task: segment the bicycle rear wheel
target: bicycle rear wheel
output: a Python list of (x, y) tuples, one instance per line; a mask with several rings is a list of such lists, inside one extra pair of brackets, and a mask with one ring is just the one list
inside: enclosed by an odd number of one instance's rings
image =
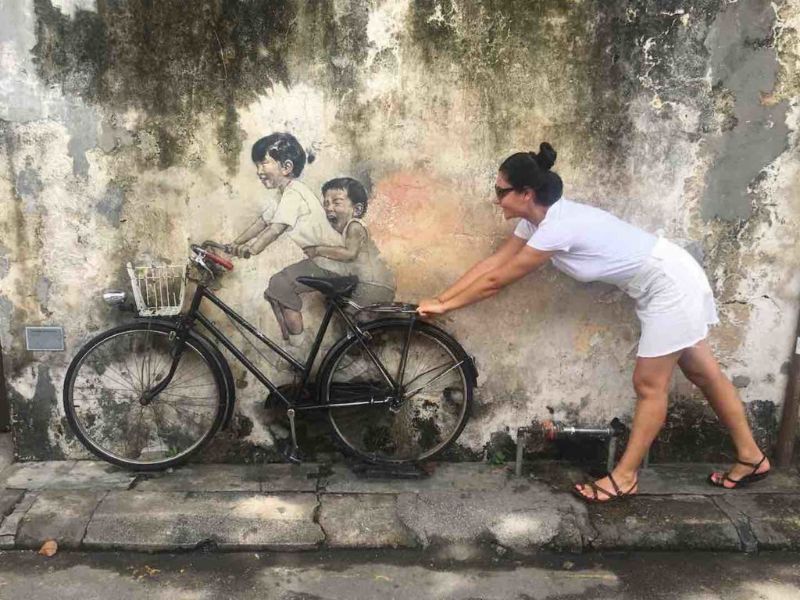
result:
[(455, 441), (468, 420), (474, 387), (469, 358), (457, 342), (443, 331), (422, 322), (395, 321), (364, 326), (370, 338), (363, 342), (356, 336), (339, 343), (330, 353), (321, 369), (320, 384), (321, 402), (328, 403), (366, 402), (371, 399), (380, 401), (391, 395), (391, 385), (369, 353), (367, 347), (397, 382), (404, 349), (408, 342), (407, 358), (401, 385), (403, 389), (402, 400), (392, 408), (389, 403), (348, 407), (330, 407), (329, 418), (335, 434), (348, 451), (370, 462), (394, 464), (416, 462), (432, 459)]
[(191, 336), (186, 342), (176, 371), (167, 387), (150, 401), (143, 395), (167, 375), (173, 361), (175, 329), (163, 323), (141, 322), (115, 328), (101, 334), (85, 345), (72, 361), (65, 379), (63, 400), (67, 419), (74, 433), (87, 449), (108, 462), (134, 470), (160, 470), (183, 463), (206, 444), (221, 426), (227, 399), (223, 373), (214, 356), (204, 345), (202, 338)]

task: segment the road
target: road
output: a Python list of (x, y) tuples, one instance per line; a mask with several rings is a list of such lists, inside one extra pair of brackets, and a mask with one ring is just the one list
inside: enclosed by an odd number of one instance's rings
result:
[(785, 600), (800, 598), (800, 554), (763, 554), (752, 556), (737, 554), (683, 553), (595, 554), (578, 556), (550, 555), (527, 558), (479, 554), (467, 548), (450, 550), (447, 555), (415, 552), (330, 551), (287, 554), (253, 553), (216, 553), (158, 554), (61, 552), (49, 559), (32, 552), (0, 552), (0, 600), (134, 599), (179, 600), (240, 598), (288, 600), (459, 599), (580, 599)]

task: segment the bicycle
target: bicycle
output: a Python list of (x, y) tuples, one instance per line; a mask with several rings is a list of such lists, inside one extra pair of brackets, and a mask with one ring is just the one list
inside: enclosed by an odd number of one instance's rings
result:
[[(91, 453), (112, 464), (138, 471), (162, 470), (183, 464), (204, 447), (220, 429), (229, 427), (235, 408), (235, 383), (229, 364), (215, 341), (230, 352), (269, 392), (267, 401), (284, 403), (291, 431), (284, 457), (291, 462), (302, 462), (295, 429), (296, 414), (305, 411), (326, 411), (334, 435), (346, 451), (367, 462), (399, 465), (433, 459), (453, 444), (467, 423), (478, 374), (473, 360), (453, 337), (437, 326), (418, 319), (414, 304), (393, 303), (359, 306), (347, 297), (357, 284), (356, 277), (298, 278), (300, 282), (324, 295), (326, 310), (305, 362), (297, 360), (220, 299), (208, 286), (235, 265), (217, 253), (231, 248), (211, 241), (192, 246), (187, 266), (129, 267), (135, 308), (124, 291), (114, 290), (104, 293), (106, 303), (140, 313), (135, 321), (104, 331), (86, 343), (73, 358), (65, 376), (63, 400), (67, 421), (78, 439)], [(278, 387), (199, 309), (204, 300), (218, 307), (242, 334), (247, 331), (283, 361), (299, 376), (299, 385)], [(322, 357), (315, 381), (311, 379), (312, 369), (334, 314), (345, 324), (345, 333)], [(187, 279), (197, 284), (187, 311), (181, 314)], [(360, 316), (373, 313), (378, 317), (362, 322)], [(262, 357), (267, 357), (245, 336)]]

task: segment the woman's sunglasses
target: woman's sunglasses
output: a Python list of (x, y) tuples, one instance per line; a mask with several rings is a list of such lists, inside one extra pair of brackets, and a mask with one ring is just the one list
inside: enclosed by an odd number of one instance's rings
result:
[(511, 187), (503, 188), (495, 185), (495, 193), (498, 201), (502, 200), (506, 195), (516, 188)]

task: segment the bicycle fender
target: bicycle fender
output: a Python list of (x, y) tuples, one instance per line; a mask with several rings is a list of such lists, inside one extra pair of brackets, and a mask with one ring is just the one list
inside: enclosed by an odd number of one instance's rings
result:
[[(477, 387), (478, 373), (474, 358), (468, 354), (461, 344), (448, 332), (442, 328), (427, 321), (418, 321), (422, 324), (436, 331), (448, 339), (457, 355), (459, 359), (464, 361), (465, 368), (470, 377), (472, 386)], [(386, 325), (408, 325), (408, 318), (399, 318), (385, 317), (369, 321), (360, 325), (360, 327), (364, 332), (375, 327), (380, 327)], [(332, 354), (334, 349), (347, 340), (347, 336), (343, 336), (328, 353)]]
[[(212, 341), (206, 336), (192, 329), (189, 334), (191, 338), (201, 344), (209, 353), (213, 355), (221, 370), (225, 381), (226, 390), (225, 397), (225, 406), (221, 430), (227, 430), (235, 412), (235, 382), (228, 362), (222, 353)], [(177, 321), (164, 319), (141, 319), (145, 321), (157, 323), (164, 326), (175, 327)]]

